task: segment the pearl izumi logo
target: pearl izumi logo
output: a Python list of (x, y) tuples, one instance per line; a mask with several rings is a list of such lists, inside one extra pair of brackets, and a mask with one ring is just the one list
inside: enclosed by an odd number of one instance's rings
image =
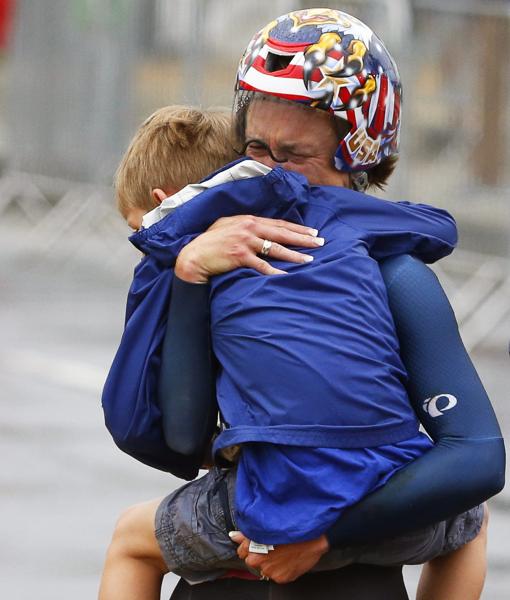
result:
[(439, 395), (426, 399), (423, 404), (423, 408), (430, 416), (435, 417), (441, 416), (444, 412), (449, 410), (453, 408), (457, 405), (457, 400), (455, 396), (448, 394), (439, 394)]

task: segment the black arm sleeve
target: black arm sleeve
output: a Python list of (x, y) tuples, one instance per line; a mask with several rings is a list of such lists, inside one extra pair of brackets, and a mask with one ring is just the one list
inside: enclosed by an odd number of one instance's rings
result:
[[(461, 341), (453, 311), (434, 273), (419, 261), (407, 255), (386, 260), (380, 266), (388, 291), (389, 300), (401, 347), (401, 355), (409, 375), (409, 395), (418, 417), (436, 444), (429, 452), (396, 473), (387, 484), (346, 511), (326, 534), (332, 547), (339, 547), (346, 544), (375, 541), (434, 523), (462, 512), (482, 502), (500, 491), (504, 485), (505, 453), (502, 436), (491, 404)], [(446, 394), (453, 396), (457, 403), (447, 411), (445, 405), (455, 404), (446, 398), (425, 402)], [(432, 407), (439, 408), (440, 415)]]
[(217, 412), (214, 359), (211, 348), (209, 320), (209, 302), (210, 286), (206, 284), (191, 284), (174, 277), (167, 327), (162, 352), (162, 360), (158, 390), (158, 401), (161, 409), (165, 441), (171, 450), (182, 455), (196, 457), (199, 467), (201, 464), (217, 423)]

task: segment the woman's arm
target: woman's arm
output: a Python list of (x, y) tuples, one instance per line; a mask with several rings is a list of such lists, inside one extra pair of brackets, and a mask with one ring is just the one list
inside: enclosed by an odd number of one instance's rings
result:
[(436, 444), (429, 452), (400, 470), (381, 488), (346, 510), (335, 524), (321, 537), (312, 541), (278, 546), (267, 555), (249, 554), (247, 539), (238, 534), (233, 539), (240, 544), (238, 553), (250, 566), (270, 575), (278, 573), (282, 582), (294, 580), (312, 568), (329, 548), (361, 543), (368, 543), (426, 526), (467, 510), (499, 492), (504, 485), (505, 451), (502, 437), (492, 406), (462, 343), (452, 309), (435, 275), (421, 262), (407, 255), (386, 260), (381, 266), (401, 347), (401, 355), (409, 375), (409, 395), (416, 413)]
[(482, 502), (500, 491), (504, 485), (505, 451), (500, 429), (489, 399), (462, 343), (453, 311), (434, 273), (418, 260), (408, 256), (391, 258), (380, 265), (388, 291), (388, 297), (401, 347), (401, 356), (409, 374), (408, 390), (411, 402), (421, 422), (436, 444), (429, 452), (395, 474), (387, 484), (345, 512), (335, 525), (326, 534), (331, 546), (371, 541), (398, 534), (448, 518)]
[(162, 363), (158, 387), (158, 402), (161, 408), (164, 437), (167, 444), (173, 451), (188, 456), (198, 457), (201, 465), (216, 426), (218, 409), (216, 399), (214, 358), (211, 347), (209, 320), (209, 305), (210, 285), (188, 283), (174, 276), (172, 287), (172, 300), (170, 306), (166, 331), (162, 351)]

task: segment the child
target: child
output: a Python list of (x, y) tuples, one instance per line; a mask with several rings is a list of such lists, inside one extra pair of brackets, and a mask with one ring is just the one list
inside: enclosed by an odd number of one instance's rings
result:
[(157, 111), (145, 120), (137, 132), (123, 158), (115, 177), (115, 185), (118, 210), (134, 230), (140, 229), (143, 216), (160, 204), (163, 199), (174, 194), (187, 185), (201, 180), (211, 172), (238, 158), (231, 141), (231, 114), (218, 109), (202, 112), (191, 107), (179, 106), (168, 106)]
[[(300, 179), (287, 172), (273, 171), (250, 161), (239, 163), (205, 183), (179, 191), (185, 184), (203, 177), (232, 158), (228, 117), (219, 113), (206, 113), (181, 107), (162, 109), (146, 121), (135, 137), (118, 170), (116, 180), (119, 209), (134, 229), (139, 228), (143, 218), (145, 228), (131, 240), (141, 249), (161, 264), (171, 264), (171, 255), (179, 252), (178, 240), (204, 230), (222, 214), (237, 214), (244, 207), (248, 213), (299, 221), (302, 216), (313, 217), (304, 202), (310, 195), (316, 206), (320, 205), (320, 188), (307, 188)], [(257, 296), (249, 295), (254, 278), (244, 270), (217, 277), (211, 298), (213, 343), (222, 367), (218, 388), (223, 418), (232, 426), (220, 435), (215, 446), (218, 452), (239, 442), (245, 443), (239, 468), (245, 487), (258, 487), (264, 495), (264, 482), (250, 482), (247, 457), (254, 450), (258, 460), (275, 461), (273, 438), (255, 438), (260, 444), (249, 444), (250, 436), (242, 438), (244, 404), (222, 402), (221, 393), (236, 397), (235, 382), (238, 377), (243, 390), (253, 390), (260, 379), (266, 377), (265, 388), (248, 396), (248, 406), (263, 402), (264, 389), (277, 390), (279, 385), (270, 375), (271, 354), (265, 364), (260, 358), (268, 354), (265, 340), (292, 318), (295, 330), (285, 332), (299, 354), (300, 349), (311, 367), (319, 360), (321, 370), (330, 350), (319, 337), (312, 340), (319, 348), (319, 355), (312, 355), (307, 329), (310, 313), (345, 293), (341, 282), (331, 290), (310, 294), (299, 266), (282, 279), (283, 287), (273, 278), (267, 278), (278, 307), (264, 306), (266, 279), (256, 280)], [(120, 554), (115, 538), (108, 555), (99, 598), (137, 597), (135, 587), (144, 598), (157, 597), (162, 576), (169, 568), (195, 583), (216, 577), (233, 567), (242, 567), (226, 534), (225, 523), (214, 524), (221, 502), (218, 491), (222, 485), (232, 503), (236, 472), (216, 470), (167, 497), (131, 510), (120, 523), (116, 535), (131, 541)], [(362, 238), (376, 256), (384, 256), (383, 243), (393, 244), (392, 254), (414, 250), (430, 260), (439, 257), (452, 248), (451, 243), (437, 240), (436, 236), (451, 236), (451, 225), (440, 212), (428, 207), (394, 204), (355, 194), (356, 208), (375, 231), (356, 231), (356, 240)], [(424, 453), (431, 445), (425, 437), (413, 432), (416, 426), (403, 387), (393, 384), (395, 412), (389, 409), (382, 417), (375, 408), (371, 419), (384, 419), (392, 424), (394, 438), (365, 444), (369, 446), (391, 445), (391, 454), (380, 453), (378, 470), (367, 466), (371, 479), (354, 499), (340, 501), (345, 507), (384, 483), (400, 466)], [(406, 551), (417, 563), (449, 548), (437, 543), (445, 529), (423, 532), (411, 542), (403, 540), (397, 553), (398, 542), (377, 547), (382, 564), (406, 562)], [(365, 338), (365, 346), (385, 344), (387, 357), (394, 361), (397, 347), (381, 283), (370, 290), (372, 320), (364, 314), (366, 328), (383, 328), (384, 337)], [(277, 522), (280, 508), (273, 504), (276, 518), (265, 512), (260, 522), (255, 511), (262, 499), (253, 496), (254, 511), (247, 505), (237, 508), (238, 527), (259, 541), (282, 543)], [(330, 265), (349, 260), (335, 233), (337, 226), (322, 215), (319, 225), (329, 232), (327, 244), (313, 251), (315, 268), (325, 270)], [(319, 526), (323, 532), (340, 511), (333, 503), (329, 513), (309, 511), (284, 541), (312, 538)], [(284, 380), (291, 396), (299, 396), (299, 388), (306, 384), (288, 356), (281, 355), (281, 369), (273, 369), (274, 376)], [(476, 536), (481, 523), (480, 509), (458, 517), (457, 530), (467, 527), (461, 545)], [(318, 431), (325, 434), (314, 446), (325, 446), (326, 432), (338, 416), (318, 401), (315, 405)], [(331, 204), (340, 203), (343, 219), (350, 219), (349, 231), (354, 225), (357, 211), (348, 212), (353, 197), (328, 189)], [(363, 552), (357, 550), (354, 555), (329, 553), (323, 567), (331, 569), (357, 560), (363, 562)], [(199, 514), (198, 532), (180, 530), (179, 516), (192, 509), (206, 511)], [(334, 305), (319, 317), (329, 322), (328, 333), (339, 334), (338, 309)], [(337, 451), (332, 443), (330, 447), (309, 449), (317, 461), (330, 459)], [(374, 224), (386, 210), (392, 218), (390, 233)], [(241, 381), (251, 353), (254, 378), (245, 384)], [(278, 430), (279, 422), (269, 415), (258, 429)], [(243, 303), (240, 311), (231, 292), (241, 284)], [(178, 207), (207, 186), (211, 189), (169, 216)], [(278, 457), (281, 467), (292, 465), (293, 456), (289, 448), (286, 458)], [(257, 309), (262, 319), (247, 321), (245, 311)], [(263, 186), (258, 192), (250, 187), (254, 174)], [(213, 189), (219, 180), (245, 180)], [(413, 228), (414, 242), (408, 242), (404, 225)], [(366, 274), (361, 261), (354, 267), (360, 279)], [(377, 280), (377, 265), (368, 267), (370, 278)], [(334, 387), (345, 387), (333, 381), (327, 397), (335, 396)], [(429, 545), (425, 555), (417, 553), (416, 546)], [(153, 297), (147, 311), (159, 312)], [(298, 198), (285, 203), (285, 194), (295, 194)], [(154, 538), (154, 513), (160, 550)], [(349, 357), (337, 354), (332, 358), (349, 362)], [(243, 200), (238, 202), (233, 190), (239, 190)], [(314, 522), (305, 533), (303, 521)], [(137, 323), (143, 323), (143, 312), (137, 314)], [(307, 422), (294, 424), (306, 431)], [(346, 454), (364, 451), (356, 446)], [(181, 230), (171, 230), (177, 219)], [(292, 411), (299, 409), (299, 402), (292, 404)], [(251, 190), (254, 200), (245, 196)], [(291, 306), (293, 300), (304, 306)], [(186, 549), (187, 538), (194, 539)], [(141, 271), (136, 276), (143, 283)], [(319, 376), (313, 384), (321, 385)]]

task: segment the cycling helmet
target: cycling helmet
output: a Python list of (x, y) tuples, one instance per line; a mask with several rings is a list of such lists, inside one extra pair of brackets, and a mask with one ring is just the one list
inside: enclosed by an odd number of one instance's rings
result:
[(327, 111), (347, 121), (348, 132), (340, 141), (335, 156), (335, 167), (341, 171), (356, 172), (365, 171), (377, 165), (385, 158), (397, 153), (399, 141), (401, 100), (402, 96), (400, 78), (394, 61), (383, 44), (370, 28), (356, 18), (338, 10), (318, 8), (295, 11), (284, 15), (271, 22), (253, 37), (240, 61), (237, 78), (234, 111), (245, 109), (256, 91)]

